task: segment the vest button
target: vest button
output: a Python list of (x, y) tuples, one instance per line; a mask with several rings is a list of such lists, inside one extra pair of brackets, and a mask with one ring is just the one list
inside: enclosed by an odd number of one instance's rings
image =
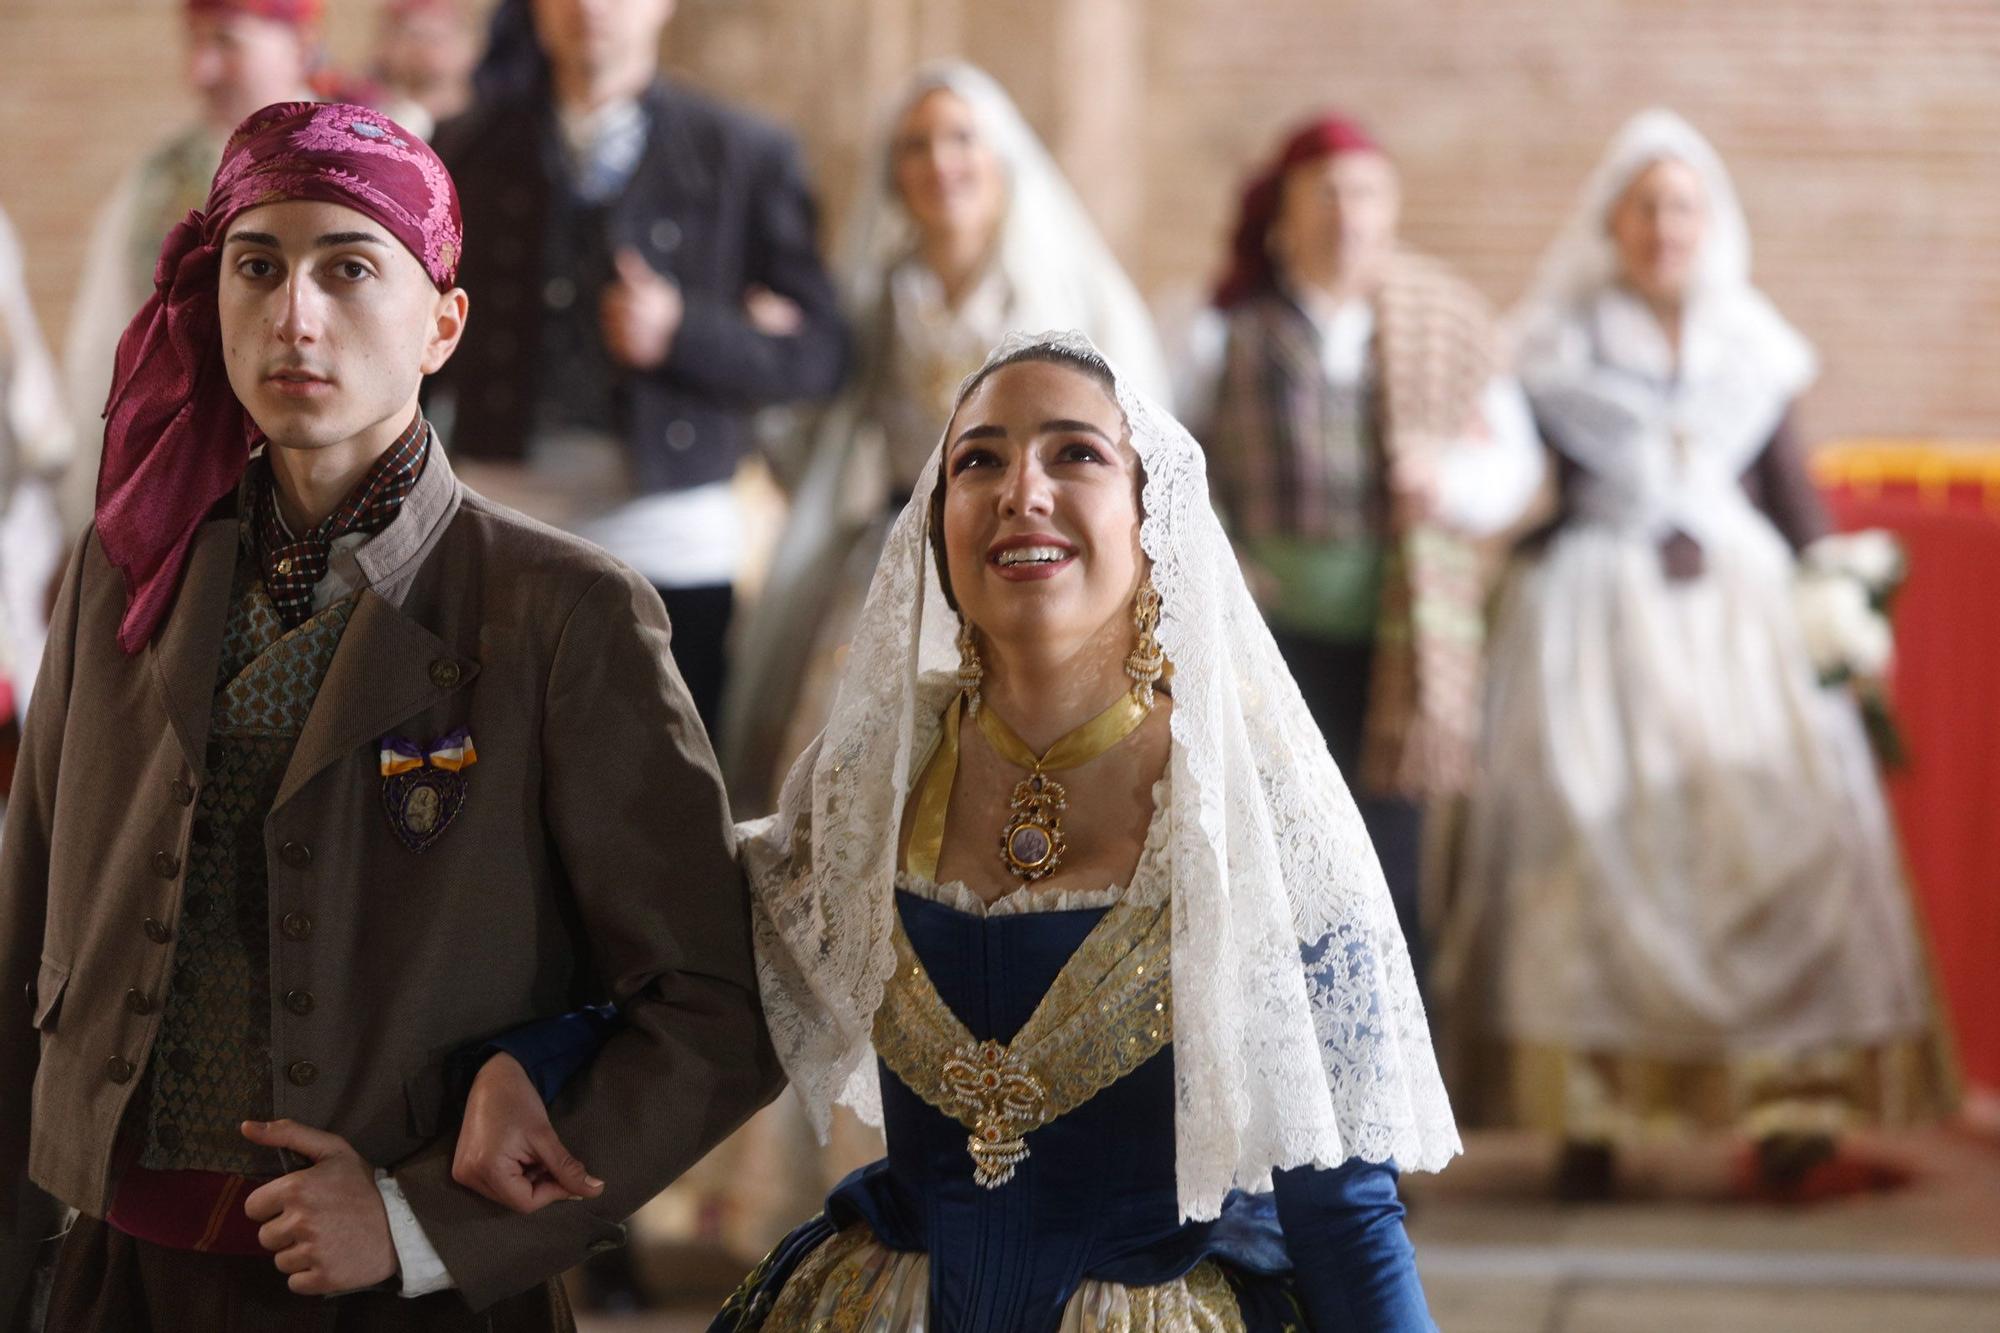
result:
[(170, 784), (170, 795), (177, 804), (187, 806), (191, 804), (195, 794), (192, 786), (182, 779), (176, 778)]
[(312, 851), (308, 845), (294, 841), (287, 841), (279, 848), (279, 856), (285, 865), (297, 869), (302, 869), (309, 865), (312, 859)]
[(287, 1078), (294, 1085), (302, 1088), (312, 1085), (317, 1079), (319, 1072), (316, 1065), (309, 1061), (302, 1060), (291, 1063), (287, 1069)]
[(151, 861), (152, 868), (157, 875), (166, 879), (173, 879), (178, 875), (180, 868), (179, 860), (168, 852), (160, 851), (154, 854)]
[(293, 912), (284, 916), (281, 922), (281, 930), (285, 937), (294, 941), (302, 941), (308, 939), (314, 929), (312, 919), (305, 913)]
[(664, 436), (667, 446), (676, 452), (685, 452), (693, 447), (697, 440), (698, 434), (696, 427), (690, 422), (684, 419), (676, 419), (667, 425)]
[(456, 687), (462, 679), (462, 668), (454, 661), (447, 659), (439, 659), (431, 664), (429, 671), (430, 681), (439, 689), (451, 689)]
[(136, 987), (127, 991), (125, 997), (126, 1008), (133, 1014), (142, 1016), (150, 1014), (153, 1010), (154, 1006), (150, 997)]
[(144, 922), (143, 929), (148, 939), (155, 944), (167, 944), (171, 938), (171, 931), (161, 922), (155, 918), (147, 917)]
[(303, 1017), (311, 1013), (315, 1006), (315, 1000), (311, 992), (295, 989), (287, 992), (283, 1000), (285, 1007), (294, 1015)]
[(130, 1080), (135, 1071), (133, 1065), (123, 1057), (113, 1056), (105, 1062), (104, 1069), (107, 1079), (113, 1083), (122, 1085)]

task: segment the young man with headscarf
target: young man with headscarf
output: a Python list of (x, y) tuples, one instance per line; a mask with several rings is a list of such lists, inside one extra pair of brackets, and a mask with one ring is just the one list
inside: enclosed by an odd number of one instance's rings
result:
[[(494, 505), (458, 483), (418, 407), (419, 382), (452, 355), (466, 320), (459, 205), (449, 174), (419, 138), (359, 106), (290, 103), (260, 110), (232, 136), (206, 205), (167, 237), (152, 298), (121, 341), (98, 505), (61, 591), (0, 856), (0, 991), (15, 1010), (0, 1027), (0, 1099), (31, 1110), (0, 1122), (0, 1181), (28, 1176), (82, 1213), (57, 1261), (50, 1326), (104, 1330), (545, 1329), (569, 1326), (554, 1273), (622, 1240), (621, 1220), (770, 1095), (777, 1085), (752, 978), (746, 903), (715, 763), (667, 651), (668, 623), (654, 590), (603, 553)], [(445, 1116), (452, 1051), (578, 997), (615, 998), (639, 1021), (576, 1099), (565, 1132), (594, 1145), (607, 1182), (565, 1181), (585, 1201), (524, 1223), (451, 1184), (456, 1129)], [(660, 1113), (664, 1134), (629, 1133), (638, 1104)]]
[[(449, 444), (470, 478), (542, 519), (589, 537), (645, 574), (661, 591), (675, 626), (674, 654), (706, 722), (717, 720), (745, 523), (730, 480), (751, 444), (751, 414), (761, 406), (827, 397), (840, 387), (847, 343), (835, 293), (818, 255), (816, 209), (790, 136), (735, 109), (719, 105), (659, 77), (660, 44), (673, 0), (534, 0), (532, 17), (545, 68), (440, 131), (438, 145), (462, 187), (469, 225), (495, 242), (468, 257), (467, 278), (493, 313), (470, 330), (462, 353), (438, 385), (450, 390)], [(781, 319), (754, 315), (764, 290), (784, 299)]]
[(1517, 521), (1543, 476), (1542, 454), (1518, 387), (1503, 376), (1505, 360), (1490, 306), (1440, 263), (1399, 243), (1400, 187), (1395, 166), (1371, 136), (1354, 122), (1329, 116), (1299, 127), (1243, 195), (1229, 271), (1214, 298), (1227, 323), (1227, 347), (1206, 440), (1220, 507), (1289, 667), (1358, 797), (1421, 977), (1424, 960), (1418, 915), (1422, 801), (1459, 791), (1469, 774), (1479, 722), (1484, 583), (1472, 539)]

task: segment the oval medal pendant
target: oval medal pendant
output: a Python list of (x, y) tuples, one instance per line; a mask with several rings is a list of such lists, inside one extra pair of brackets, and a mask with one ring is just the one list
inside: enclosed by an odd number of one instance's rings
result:
[(1014, 815), (1003, 830), (1000, 841), (1000, 854), (1012, 874), (1026, 882), (1031, 883), (1050, 874), (1059, 866), (1066, 844), (1062, 829), (1061, 814), (1066, 808), (1066, 792), (1062, 785), (1036, 773), (1017, 786), (1011, 804)]

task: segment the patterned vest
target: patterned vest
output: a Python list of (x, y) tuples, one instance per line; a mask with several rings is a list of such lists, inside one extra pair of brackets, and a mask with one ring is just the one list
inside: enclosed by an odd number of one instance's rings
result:
[(353, 595), (329, 606), (290, 631), (284, 629), (244, 540), (232, 591), (207, 754), (210, 779), (201, 788), (190, 848), (178, 948), (158, 1040), (149, 1066), (150, 1098), (141, 1166), (155, 1170), (200, 1170), (259, 1176), (274, 1170), (270, 1155), (243, 1139), (238, 1127), (243, 1119), (269, 1119), (274, 1111), (271, 1084), (268, 877), (263, 827), (356, 601)]

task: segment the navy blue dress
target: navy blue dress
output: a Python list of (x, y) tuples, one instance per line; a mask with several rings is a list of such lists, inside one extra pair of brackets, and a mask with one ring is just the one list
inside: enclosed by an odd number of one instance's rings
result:
[[(888, 1156), (851, 1174), (829, 1196), (825, 1212), (783, 1241), (711, 1327), (729, 1333), (757, 1330), (779, 1294), (818, 1247), (857, 1223), (890, 1249), (929, 1255), (929, 1328), (956, 1333), (1055, 1333), (1071, 1295), (1088, 1279), (1143, 1288), (1173, 1281), (1209, 1260), (1227, 1277), (1248, 1330), (1392, 1333), (1433, 1329), (1404, 1228), (1393, 1166), (1352, 1161), (1339, 1169), (1280, 1171), (1271, 1194), (1232, 1193), (1216, 1221), (1179, 1221), (1176, 1193), (1172, 1049), (1170, 1045), (1085, 1103), (1026, 1136), (1030, 1154), (1007, 1183), (989, 1190), (974, 1181), (965, 1125), (927, 1104), (883, 1066), (880, 1072)], [(1012, 1040), (1064, 965), (1105, 914), (1105, 908), (982, 917), (900, 891), (895, 900), (906, 935), (942, 999), (976, 1039)], [(574, 1067), (585, 1028), (569, 1019), (541, 1028), (556, 1040), (525, 1040), (534, 1028), (502, 1039), (551, 1095), (549, 1070)]]

